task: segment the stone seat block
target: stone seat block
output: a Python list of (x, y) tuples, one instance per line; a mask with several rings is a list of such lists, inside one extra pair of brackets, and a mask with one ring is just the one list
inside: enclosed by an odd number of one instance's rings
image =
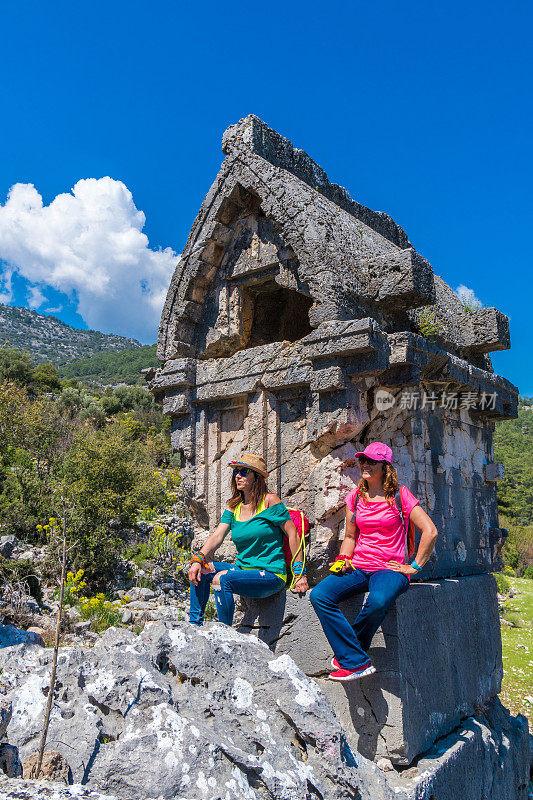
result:
[[(457, 727), (462, 719), (495, 696), (500, 691), (502, 675), (501, 641), (496, 586), (493, 575), (477, 575), (425, 583), (414, 583), (389, 610), (382, 627), (375, 636), (369, 653), (377, 670), (376, 674), (361, 680), (341, 684), (328, 681), (332, 652), (308, 598), (284, 592), (262, 601), (241, 600), (243, 609), (239, 630), (255, 633), (278, 653), (288, 653), (308, 676), (315, 677), (331, 701), (353, 747), (368, 758), (388, 757), (394, 764), (408, 764), (441, 737)], [(348, 620), (353, 621), (363, 601), (360, 596), (343, 603), (342, 609)]]

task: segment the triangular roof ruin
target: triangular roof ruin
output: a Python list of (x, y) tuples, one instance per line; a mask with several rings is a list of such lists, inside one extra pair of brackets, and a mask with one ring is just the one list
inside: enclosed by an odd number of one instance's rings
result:
[[(507, 317), (492, 307), (467, 312), (456, 294), (433, 271), (429, 262), (415, 250), (402, 228), (383, 212), (375, 212), (351, 199), (345, 189), (329, 181), (323, 168), (252, 114), (226, 129), (221, 146), (226, 158), (199, 211), (170, 284), (159, 328), (158, 357), (163, 365), (180, 358), (226, 358), (246, 348), (284, 340), (307, 342), (325, 339), (323, 325), (346, 328), (346, 321), (371, 321), (370, 327), (388, 340), (382, 350), (381, 369), (405, 367), (420, 371), (430, 363), (434, 376), (483, 389), (498, 390), (500, 415), (514, 415), (516, 388), (494, 375), (488, 352), (510, 347)], [(428, 340), (420, 333), (419, 311), (429, 307), (435, 335)], [(254, 331), (254, 314), (267, 330)]]

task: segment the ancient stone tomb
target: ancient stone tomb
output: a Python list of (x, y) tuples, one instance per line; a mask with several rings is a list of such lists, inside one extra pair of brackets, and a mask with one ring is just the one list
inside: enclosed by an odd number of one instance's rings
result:
[[(507, 317), (494, 308), (469, 310), (415, 249), (402, 229), (388, 216), (358, 204), (304, 153), (252, 115), (227, 129), (223, 138), (224, 162), (196, 218), (170, 285), (161, 320), (158, 344), (159, 369), (148, 373), (149, 386), (172, 418), (172, 445), (181, 454), (183, 484), (200, 539), (219, 521), (229, 493), (229, 463), (244, 449), (263, 454), (270, 472), (268, 485), (289, 505), (303, 509), (312, 522), (309, 562), (311, 583), (322, 577), (343, 533), (344, 499), (359, 477), (353, 454), (373, 440), (392, 446), (401, 479), (418, 497), (440, 531), (435, 555), (420, 576), (428, 582), (403, 595), (384, 627), (385, 651), (376, 660), (381, 667), (364, 690), (352, 687), (349, 706), (343, 688), (329, 688), (352, 739), (371, 757), (382, 755), (406, 765), (498, 693), (501, 676), (501, 654), (493, 570), (505, 532), (498, 525), (495, 482), (502, 474), (492, 455), (494, 420), (516, 416), (517, 388), (493, 372), (489, 352), (510, 347)], [(281, 595), (271, 603), (246, 605), (241, 625), (293, 657), (308, 674), (319, 677), (327, 671), (328, 644), (311, 620), (309, 602)], [(419, 683), (414, 654), (431, 658), (432, 674)], [(453, 609), (461, 602), (471, 635), (459, 635)], [(467, 682), (458, 675), (452, 648), (460, 648), (463, 668), (473, 671)], [(439, 617), (439, 637), (430, 636), (432, 616)], [(417, 613), (422, 623), (413, 627), (411, 615)]]

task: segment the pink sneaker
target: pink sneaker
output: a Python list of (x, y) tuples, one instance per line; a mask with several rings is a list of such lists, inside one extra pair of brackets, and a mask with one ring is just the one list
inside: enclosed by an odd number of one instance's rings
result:
[(374, 674), (376, 671), (375, 667), (370, 662), (359, 669), (349, 670), (341, 668), (329, 674), (328, 678), (331, 680), (343, 682), (354, 680)]

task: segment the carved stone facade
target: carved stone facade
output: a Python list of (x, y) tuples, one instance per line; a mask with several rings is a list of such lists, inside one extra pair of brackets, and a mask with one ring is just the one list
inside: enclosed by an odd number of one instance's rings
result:
[[(493, 458), (494, 420), (516, 417), (517, 388), (493, 372), (489, 352), (510, 347), (508, 319), (493, 307), (470, 312), (409, 242), (405, 233), (389, 216), (357, 204), (308, 156), (252, 115), (227, 129), (223, 138), (224, 162), (198, 214), (170, 285), (162, 316), (158, 344), (159, 369), (148, 374), (149, 386), (172, 418), (172, 445), (182, 455), (182, 480), (201, 542), (219, 520), (229, 494), (229, 463), (245, 449), (263, 455), (269, 470), (269, 487), (289, 505), (303, 509), (312, 523), (309, 574), (312, 583), (322, 577), (343, 533), (344, 498), (360, 477), (353, 455), (371, 441), (380, 440), (392, 446), (402, 483), (409, 486), (438, 526), (437, 550), (420, 577), (435, 582), (434, 596), (446, 598), (446, 625), (452, 625), (453, 587), (446, 579), (490, 572), (494, 568), (505, 532), (498, 527), (495, 481), (502, 475)], [(501, 652), (491, 644), (470, 690), (446, 694), (427, 726), (416, 723), (425, 689), (414, 704), (397, 687), (395, 702), (385, 703), (394, 719), (383, 711), (383, 697), (365, 700), (363, 714), (352, 716), (353, 737), (376, 741), (374, 752), (405, 764), (458, 724), (457, 703), (468, 715), (475, 702), (488, 702), (500, 690)], [(276, 647), (298, 618), (306, 620), (309, 610), (292, 597), (271, 604), (273, 617), (256, 622), (266, 608), (247, 603), (242, 622)], [(325, 642), (320, 657), (299, 640), (289, 652), (308, 674), (321, 675), (327, 668)], [(412, 661), (396, 657), (394, 687), (416, 680)], [(435, 669), (450, 669), (445, 640), (434, 644)], [(482, 619), (483, 591), (474, 591), (468, 619)], [(494, 580), (486, 575), (475, 587), (484, 587), (491, 609), (495, 598)], [(397, 605), (394, 620), (407, 612), (408, 594)], [(383, 726), (397, 729), (387, 739), (376, 730)], [(427, 647), (422, 640), (410, 643), (417, 654)], [(307, 666), (318, 658), (324, 661), (322, 671)], [(497, 636), (497, 621), (489, 613), (492, 635)], [(450, 630), (449, 646), (459, 647)], [(475, 664), (474, 650), (464, 663)], [(420, 614), (431, 614), (422, 601)], [(476, 635), (469, 640), (475, 651)]]

